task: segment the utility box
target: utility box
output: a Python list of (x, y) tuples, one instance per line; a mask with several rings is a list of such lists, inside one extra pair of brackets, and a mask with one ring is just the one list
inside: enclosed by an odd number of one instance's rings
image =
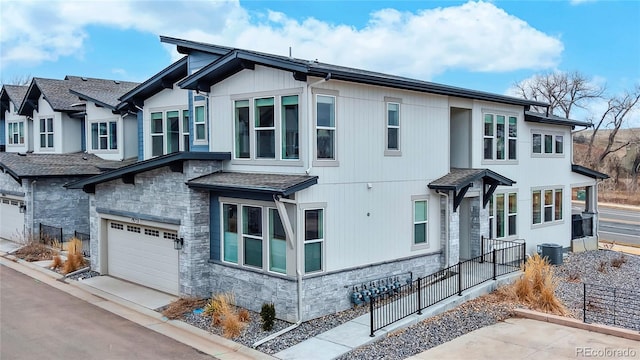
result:
[(538, 252), (542, 258), (547, 258), (550, 264), (555, 265), (563, 265), (563, 250), (562, 246), (558, 244), (548, 243), (544, 243), (539, 245), (538, 246)]
[(586, 191), (584, 190), (577, 190), (577, 200), (584, 201), (586, 198)]

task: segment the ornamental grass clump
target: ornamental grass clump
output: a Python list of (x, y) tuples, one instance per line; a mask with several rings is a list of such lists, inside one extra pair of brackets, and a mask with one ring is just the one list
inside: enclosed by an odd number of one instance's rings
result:
[(523, 275), (514, 283), (500, 289), (500, 292), (509, 299), (518, 301), (532, 309), (564, 316), (569, 314), (568, 310), (555, 294), (558, 284), (558, 280), (555, 276), (553, 268), (546, 259), (537, 254), (527, 259), (526, 264), (523, 270)]
[(74, 237), (68, 242), (67, 249), (67, 260), (62, 267), (64, 274), (68, 274), (75, 271), (80, 269), (85, 265), (85, 261), (82, 252), (82, 241), (79, 239)]
[(223, 331), (223, 336), (227, 338), (234, 338), (240, 335), (246, 325), (243, 321), (244, 318), (248, 318), (248, 311), (245, 315), (242, 311), (239, 314), (234, 305), (235, 301), (233, 294), (229, 293), (215, 294), (206, 305), (204, 309), (204, 314), (211, 317), (212, 325), (217, 326), (221, 326)]

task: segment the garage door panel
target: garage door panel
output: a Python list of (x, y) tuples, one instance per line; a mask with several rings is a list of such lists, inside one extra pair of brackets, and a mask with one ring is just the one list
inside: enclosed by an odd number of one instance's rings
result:
[(178, 295), (179, 272), (179, 254), (173, 247), (173, 240), (164, 238), (164, 233), (176, 234), (173, 231), (119, 222), (109, 221), (108, 226), (108, 271), (110, 275), (118, 277), (169, 293)]
[(24, 229), (24, 213), (20, 213), (20, 205), (24, 204), (24, 200), (19, 200), (7, 198), (0, 198), (0, 237), (11, 240), (18, 241), (22, 240)]

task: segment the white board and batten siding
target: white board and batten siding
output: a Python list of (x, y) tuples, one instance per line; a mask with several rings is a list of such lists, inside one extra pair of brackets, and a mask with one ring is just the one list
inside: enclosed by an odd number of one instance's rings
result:
[[(215, 85), (210, 94), (212, 117), (230, 121), (215, 121), (216, 130), (212, 133), (211, 151), (226, 151), (233, 148), (233, 100), (243, 97), (256, 97), (299, 92), (301, 160), (294, 166), (283, 166), (282, 162), (266, 165), (232, 160), (227, 169), (231, 171), (254, 171), (284, 173), (302, 173), (306, 170), (320, 178), (317, 184), (296, 194), (296, 200), (303, 208), (306, 204), (325, 203), (325, 230), (324, 269), (330, 271), (376, 263), (440, 251), (439, 197), (426, 188), (429, 182), (446, 174), (449, 169), (448, 149), (449, 145), (448, 128), (449, 111), (447, 97), (355, 84), (332, 80), (317, 85), (312, 92), (336, 94), (336, 137), (338, 166), (318, 166), (318, 162), (309, 163), (308, 153), (313, 150), (313, 125), (315, 111), (310, 112), (307, 106), (308, 90), (306, 83), (294, 80), (290, 72), (256, 66), (255, 70), (245, 70)], [(401, 156), (385, 156), (386, 110), (385, 96), (400, 99)], [(413, 225), (413, 196), (422, 196), (429, 201), (428, 246), (412, 247)], [(303, 210), (298, 210), (297, 227), (302, 229)], [(302, 243), (304, 234), (300, 230), (298, 242)], [(318, 79), (310, 78), (309, 84)]]
[(107, 220), (106, 224), (107, 240), (107, 267), (109, 275), (136, 283), (174, 295), (179, 295), (179, 251), (174, 249), (174, 240), (177, 236), (177, 231), (163, 228), (112, 220)]

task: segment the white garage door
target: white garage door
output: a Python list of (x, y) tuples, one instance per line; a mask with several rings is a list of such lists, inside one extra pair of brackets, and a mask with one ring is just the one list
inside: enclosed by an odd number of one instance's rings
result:
[(0, 198), (0, 238), (18, 241), (22, 240), (24, 232), (24, 213), (20, 213), (20, 206), (24, 204), (24, 201), (6, 198)]
[(144, 226), (136, 224), (114, 221), (108, 221), (107, 225), (108, 231), (107, 245), (108, 249), (108, 273), (113, 276), (178, 296), (179, 290), (179, 251), (174, 249), (174, 239), (178, 238), (175, 231)]

